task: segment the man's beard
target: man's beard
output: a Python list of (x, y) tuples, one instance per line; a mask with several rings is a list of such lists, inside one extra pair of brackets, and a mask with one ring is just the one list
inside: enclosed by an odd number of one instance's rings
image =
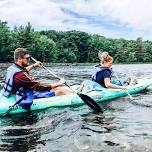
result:
[(23, 67), (28, 67), (29, 65), (29, 63), (25, 64), (22, 64)]

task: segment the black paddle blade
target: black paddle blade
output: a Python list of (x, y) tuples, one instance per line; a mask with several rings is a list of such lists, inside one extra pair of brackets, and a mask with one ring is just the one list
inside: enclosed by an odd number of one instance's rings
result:
[(84, 94), (78, 93), (77, 93), (82, 100), (92, 109), (97, 112), (103, 113), (103, 112), (100, 107), (98, 103), (90, 97)]

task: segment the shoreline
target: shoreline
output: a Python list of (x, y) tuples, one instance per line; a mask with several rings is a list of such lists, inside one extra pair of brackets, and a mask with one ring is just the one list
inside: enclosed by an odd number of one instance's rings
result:
[[(44, 63), (44, 65), (49, 67), (50, 65), (50, 67), (55, 66), (93, 66), (98, 64), (100, 63)], [(129, 64), (130, 65), (131, 64), (135, 65), (133, 64), (152, 64), (152, 63), (113, 63), (113, 65), (120, 65), (120, 64), (124, 65)], [(13, 63), (0, 63), (0, 68), (7, 67)]]

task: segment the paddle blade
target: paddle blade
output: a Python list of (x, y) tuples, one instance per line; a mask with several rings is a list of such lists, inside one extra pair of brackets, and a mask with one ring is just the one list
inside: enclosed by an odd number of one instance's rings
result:
[(77, 93), (80, 98), (92, 109), (97, 112), (103, 113), (103, 112), (100, 107), (98, 103), (90, 97), (84, 94), (78, 93)]

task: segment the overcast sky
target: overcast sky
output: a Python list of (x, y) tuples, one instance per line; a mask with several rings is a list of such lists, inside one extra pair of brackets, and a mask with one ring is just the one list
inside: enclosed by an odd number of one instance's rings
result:
[(71, 30), (78, 30), (87, 32), (93, 34), (97, 34), (102, 35), (106, 37), (115, 38), (136, 39), (137, 37), (141, 37), (145, 40), (152, 40), (152, 0), (0, 0), (0, 20), (8, 22), (8, 26), (12, 28), (15, 26), (27, 25), (27, 21), (31, 23), (35, 30), (60, 30), (64, 31)]

